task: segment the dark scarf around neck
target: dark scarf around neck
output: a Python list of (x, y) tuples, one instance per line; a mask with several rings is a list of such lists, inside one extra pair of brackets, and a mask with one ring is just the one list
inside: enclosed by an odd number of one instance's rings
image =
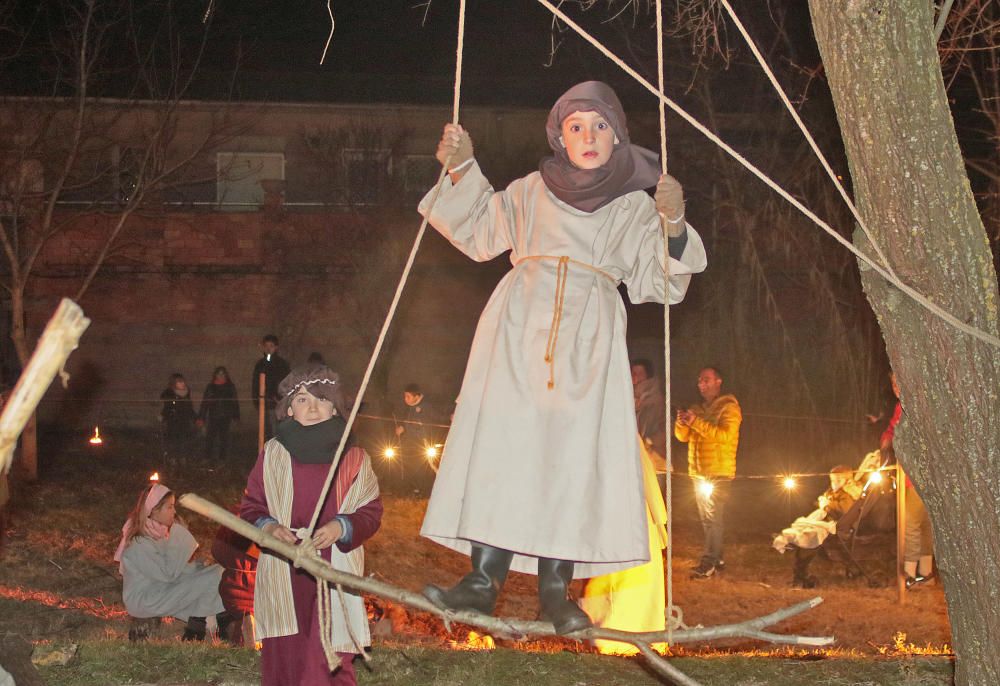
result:
[[(310, 464), (331, 464), (347, 424), (342, 417), (338, 415), (323, 422), (305, 427), (295, 420), (290, 418), (279, 423), (276, 432), (276, 438), (298, 462)], [(350, 437), (344, 448), (350, 447)]]

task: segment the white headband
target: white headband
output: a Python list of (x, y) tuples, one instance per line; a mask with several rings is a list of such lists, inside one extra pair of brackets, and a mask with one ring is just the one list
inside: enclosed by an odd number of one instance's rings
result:
[(338, 381), (327, 379), (315, 379), (303, 381), (295, 385), (292, 389), (287, 392), (285, 397), (288, 397), (292, 395), (299, 389), (303, 387), (318, 383), (323, 384), (335, 385)]

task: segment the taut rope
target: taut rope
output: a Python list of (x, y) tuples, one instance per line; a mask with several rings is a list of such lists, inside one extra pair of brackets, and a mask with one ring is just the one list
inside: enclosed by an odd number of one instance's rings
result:
[[(669, 245), (669, 237), (664, 235), (664, 375), (665, 421), (665, 458), (666, 468), (664, 478), (665, 501), (667, 513), (666, 578), (666, 625), (668, 646), (673, 644), (673, 631), (675, 624), (682, 622), (682, 614), (679, 607), (675, 619), (673, 597), (672, 551), (673, 547), (672, 524), (672, 449), (671, 392), (670, 314), (669, 293), (670, 264)], [(656, 0), (656, 32), (658, 84), (661, 93), (665, 91), (664, 76), (662, 0)], [(658, 100), (660, 124), (661, 169), (663, 174), (667, 173), (665, 102)]]
[[(439, 196), (445, 175), (450, 163), (450, 157), (442, 167), (430, 204), (416, 236), (361, 383), (339, 444), (336, 451), (305, 536), (310, 541), (320, 513), (329, 491), (333, 478), (342, 456), (346, 442), (353, 426), (389, 329), (393, 319), (428, 223), (428, 219)], [(321, 639), (331, 671), (340, 665), (339, 658), (332, 649), (330, 630), (330, 595), (327, 583), (324, 579), (317, 579), (317, 590), (321, 624)], [(458, 124), (461, 92), (466, 0), (459, 0), (459, 10), (452, 124)], [(359, 653), (369, 660), (363, 648), (352, 633), (352, 638)], [(343, 591), (338, 584), (338, 593)]]

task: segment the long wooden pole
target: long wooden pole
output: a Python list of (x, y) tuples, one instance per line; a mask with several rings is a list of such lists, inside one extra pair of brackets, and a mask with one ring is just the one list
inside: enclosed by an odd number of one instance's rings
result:
[(266, 374), (262, 371), (259, 375), (258, 414), (258, 454), (263, 450), (265, 439), (266, 388)]
[(8, 469), (13, 458), (13, 453), (19, 436), (57, 374), (61, 375), (64, 385), (69, 378), (63, 368), (71, 352), (76, 349), (80, 338), (91, 322), (76, 303), (64, 297), (48, 323), (27, 365), (21, 374), (0, 417), (0, 474)]

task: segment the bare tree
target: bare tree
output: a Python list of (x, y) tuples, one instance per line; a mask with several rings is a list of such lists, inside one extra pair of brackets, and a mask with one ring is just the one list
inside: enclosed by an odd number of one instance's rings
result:
[[(971, 192), (935, 48), (933, 4), (924, 0), (830, 2), (811, 0), (812, 21), (837, 111), (860, 213), (875, 241), (879, 243), (895, 273), (935, 303), (971, 325), (996, 337), (999, 330), (997, 277), (982, 221)], [(922, 495), (934, 525), (935, 550), (944, 582), (956, 656), (956, 685), (1000, 683), (1000, 655), (993, 647), (1000, 628), (1000, 607), (995, 599), (995, 580), (1000, 572), (1000, 491), (995, 475), (1000, 471), (1000, 396), (1000, 350), (933, 316), (871, 270), (862, 269), (862, 281), (883, 332), (890, 360), (900, 383), (904, 419), (896, 435), (897, 453)], [(858, 234), (854, 242), (871, 253), (871, 245)]]
[[(183, 30), (170, 0), (76, 0), (72, 2), (43, 4), (25, 18), (13, 2), (0, 7), (1, 30), (12, 39), (4, 45), (18, 46), (0, 56), (20, 74), (33, 69), (32, 85), (21, 88), (16, 80), (4, 84), (6, 92), (29, 92), (0, 99), (4, 114), (0, 128), (3, 152), (0, 156), (0, 245), (3, 249), (2, 285), (10, 303), (11, 337), (20, 363), (25, 365), (33, 347), (25, 314), (33, 276), (38, 270), (43, 252), (52, 239), (79, 224), (83, 215), (107, 216), (89, 251), (81, 257), (83, 267), (72, 297), (81, 300), (137, 213), (153, 211), (163, 195), (178, 184), (191, 181), (196, 159), (231, 133), (221, 115), (183, 147), (177, 146), (178, 106), (197, 74), (209, 34), (207, 25)], [(37, 475), (37, 448), (33, 420), (22, 439), (22, 464), (29, 480)], [(74, 200), (74, 212), (61, 212), (63, 203)]]

